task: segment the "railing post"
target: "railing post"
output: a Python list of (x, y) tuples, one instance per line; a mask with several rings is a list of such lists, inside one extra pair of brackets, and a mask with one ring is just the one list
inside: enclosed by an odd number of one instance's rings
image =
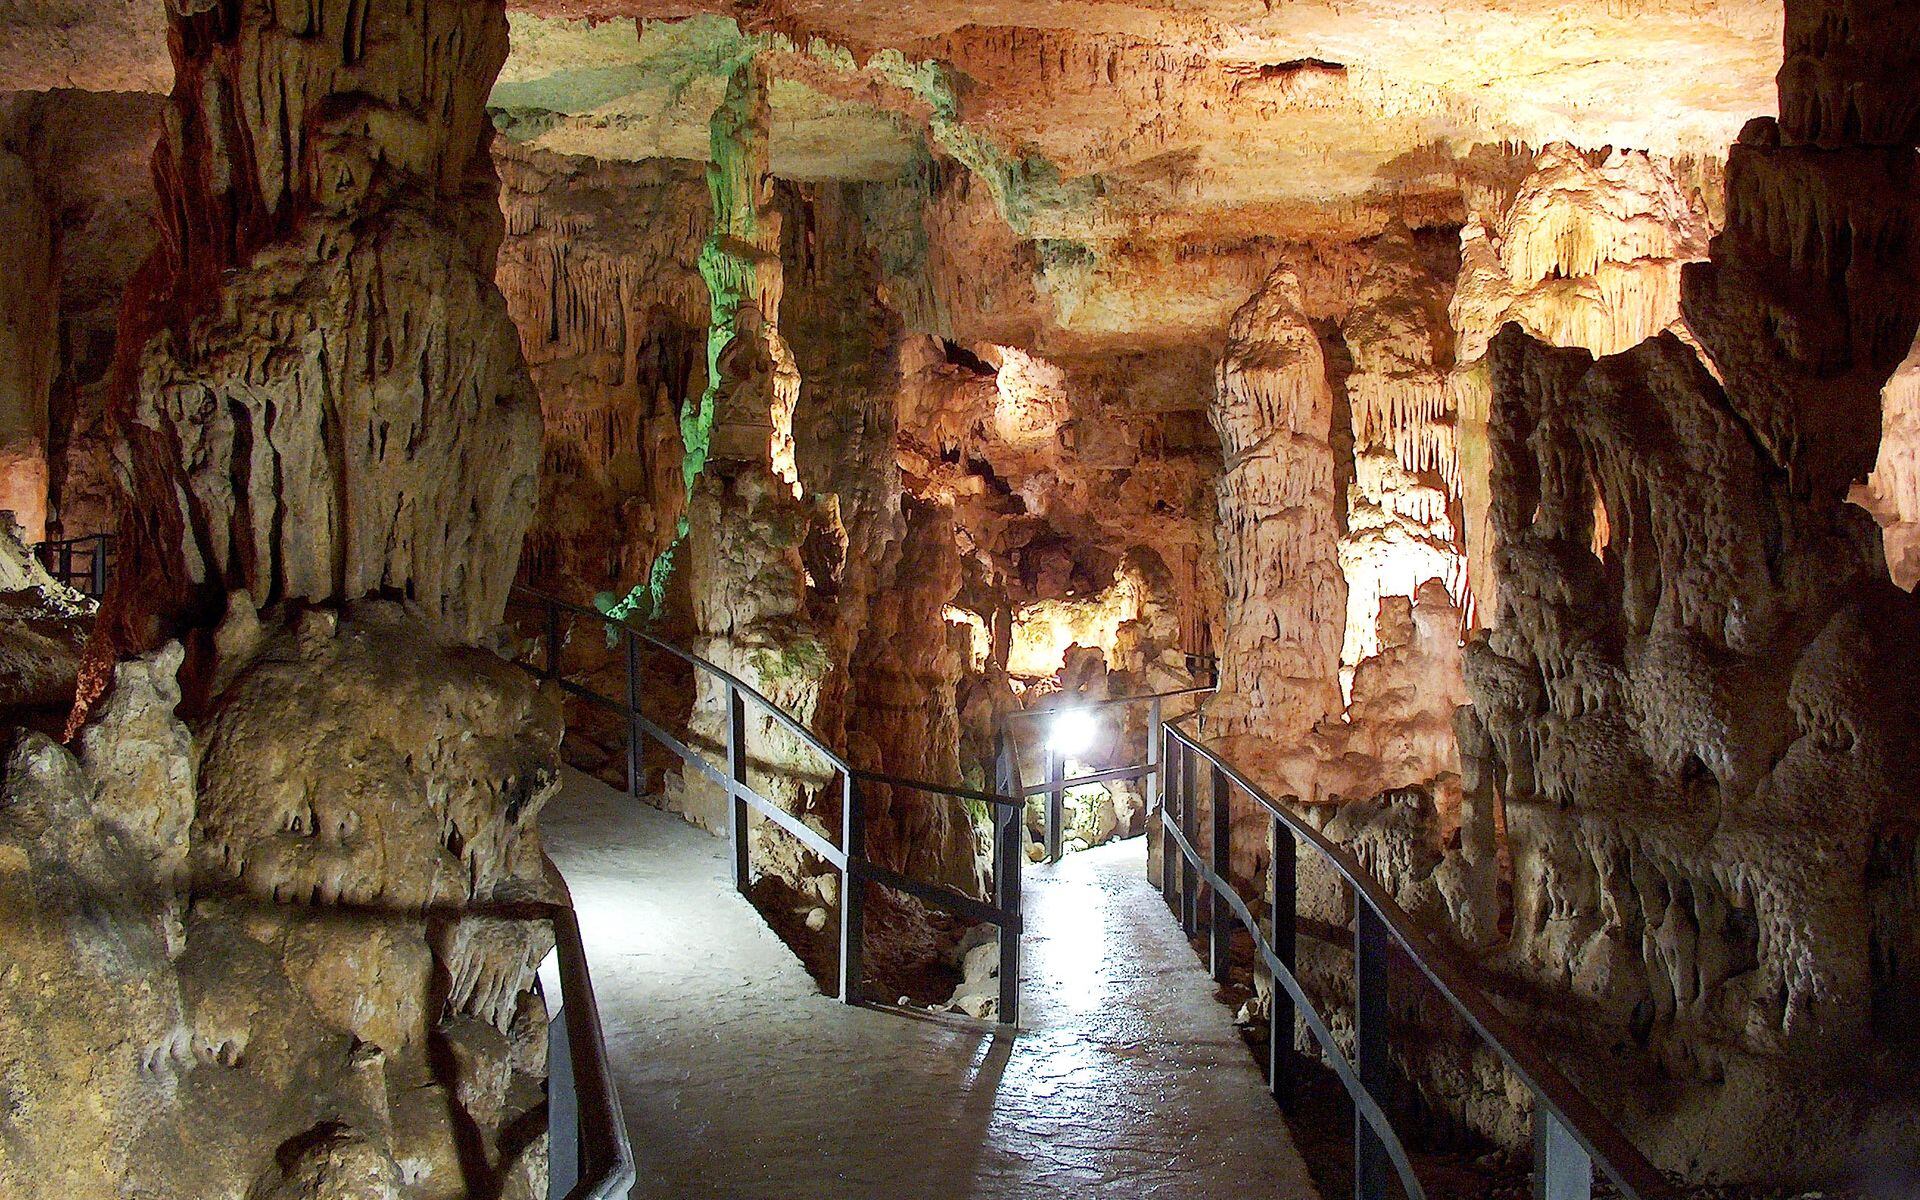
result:
[[(1197, 756), (1192, 749), (1183, 747), (1180, 757), (1179, 788), (1181, 802), (1179, 816), (1181, 832), (1185, 835), (1186, 844), (1192, 847), (1197, 841), (1196, 764)], [(1186, 860), (1183, 852), (1180, 876), (1180, 923), (1185, 936), (1191, 938), (1197, 931), (1197, 894), (1198, 888), (1197, 865)]]
[(104, 598), (106, 587), (107, 564), (106, 557), (107, 537), (103, 534), (95, 535), (93, 554), (91, 565), (91, 595), (96, 599)]
[(72, 564), (73, 544), (70, 540), (60, 543), (60, 559), (61, 565), (59, 577), (62, 584), (71, 586), (72, 580), (74, 574)]
[(1179, 875), (1179, 849), (1175, 849), (1171, 830), (1179, 802), (1179, 765), (1181, 761), (1181, 743), (1162, 726), (1165, 752), (1160, 761), (1162, 780), (1160, 787), (1160, 894), (1167, 902), (1167, 912), (1178, 913), (1181, 882)]
[(864, 831), (863, 818), (851, 774), (843, 772), (842, 797), (843, 849), (847, 864), (841, 878), (841, 901), (839, 983), (841, 1001), (850, 1004), (859, 1004), (864, 976), (864, 880), (859, 868), (864, 861)]
[(748, 806), (743, 794), (748, 785), (748, 763), (745, 702), (737, 686), (730, 681), (724, 686), (727, 712), (725, 739), (728, 781), (729, 838), (734, 886), (744, 896), (751, 885), (748, 838)]
[[(639, 641), (631, 630), (621, 625), (625, 654), (627, 721), (628, 792), (631, 798), (639, 798), (643, 789), (643, 746), (640, 722), (639, 653)], [(558, 612), (550, 603), (549, 612)]]
[[(1278, 959), (1290, 974), (1295, 971), (1297, 963), (1297, 850), (1291, 829), (1277, 817), (1271, 819), (1272, 854), (1270, 866), (1271, 944)], [(1293, 1104), (1293, 1040), (1296, 1011), (1291, 994), (1275, 979), (1270, 1000), (1269, 1027), (1269, 1087), (1276, 1101), (1285, 1109)]]
[[(543, 597), (545, 656), (544, 678), (554, 678), (559, 671), (560, 633), (560, 611), (557, 603), (550, 597)], [(629, 670), (629, 694), (632, 694), (631, 679), (633, 673)]]
[[(1389, 1110), (1391, 1083), (1388, 998), (1388, 932), (1384, 920), (1355, 892), (1356, 1065), (1361, 1085), (1383, 1111)], [(1355, 1200), (1386, 1200), (1391, 1166), (1383, 1139), (1356, 1108), (1355, 1117)]]
[[(1226, 879), (1230, 868), (1230, 781), (1216, 763), (1213, 767), (1210, 864), (1214, 874), (1222, 880)], [(1208, 919), (1209, 961), (1211, 974), (1217, 984), (1229, 983), (1231, 962), (1231, 912), (1221, 888), (1213, 885), (1209, 889), (1210, 899)]]
[[(998, 906), (1009, 923), (1020, 919), (1025, 832), (1024, 805), (1011, 739), (1002, 742), (995, 787), (997, 792), (1015, 803), (995, 806), (995, 879)], [(1018, 1025), (1020, 984), (1020, 935), (1017, 925), (1003, 924), (998, 931), (1000, 996), (999, 1015), (1001, 1024)]]
[(1046, 856), (1050, 863), (1058, 863), (1062, 856), (1064, 801), (1065, 756), (1049, 746), (1046, 752), (1046, 762), (1049, 784), (1046, 801), (1045, 826)]
[(1591, 1158), (1571, 1133), (1545, 1106), (1537, 1093), (1534, 1098), (1533, 1127), (1533, 1200), (1591, 1200), (1593, 1177)]
[(573, 1070), (573, 1057), (565, 1010), (565, 996), (547, 996), (550, 1009), (548, 1032), (548, 1075), (549, 1183), (558, 1195), (567, 1195), (579, 1181), (581, 1164), (581, 1126), (577, 1085)]
[[(1166, 789), (1162, 775), (1164, 729), (1161, 699), (1155, 697), (1149, 701), (1149, 724), (1147, 744), (1147, 761), (1148, 773), (1144, 779), (1144, 800), (1149, 826), (1158, 819), (1164, 808)], [(1163, 826), (1161, 840), (1160, 887), (1163, 896), (1169, 895), (1167, 868), (1167, 843)]]

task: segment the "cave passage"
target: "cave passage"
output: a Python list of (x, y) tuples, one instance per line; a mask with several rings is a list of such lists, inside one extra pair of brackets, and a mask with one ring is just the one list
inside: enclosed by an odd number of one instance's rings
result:
[(1909, 1200), (1920, 1193), (1920, 68), (1919, 0), (0, 0), (0, 1200), (613, 1200), (634, 1171), (644, 1196), (1459, 1200)]
[(1214, 986), (1147, 881), (1143, 840), (1118, 842), (1027, 871), (1023, 1024), (1018, 1034), (931, 1017), (915, 1018), (835, 1003), (732, 885), (723, 844), (584, 775), (572, 772), (542, 818), (553, 856), (567, 875), (586, 941), (623, 1105), (641, 1159), (636, 1197), (898, 1196), (903, 1200), (1051, 1195), (1232, 1195), (1257, 1180), (1261, 1195), (1303, 1200), (1318, 1195)]

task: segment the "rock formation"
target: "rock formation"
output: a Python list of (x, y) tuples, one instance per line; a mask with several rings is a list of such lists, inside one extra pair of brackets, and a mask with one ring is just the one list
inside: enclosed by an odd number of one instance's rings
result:
[(1332, 426), (1333, 398), (1321, 349), (1305, 312), (1298, 278), (1280, 269), (1235, 316), (1219, 372), (1218, 401), (1211, 413), (1227, 464), (1218, 486), (1224, 608), (1221, 689), (1209, 709), (1226, 730), (1286, 742), (1342, 708), (1337, 678), (1346, 617), (1346, 579), (1340, 571)]
[[(141, 585), (138, 607), (167, 623), (205, 621), (231, 590), (245, 589), (260, 602), (348, 600), (378, 591), (409, 597), (454, 636), (475, 638), (497, 620), (533, 506), (538, 410), (517, 340), (491, 276), (500, 231), (483, 88), (506, 56), (504, 15), (493, 5), (450, 1), (421, 7), (330, 5), (284, 13), (228, 4), (174, 16), (179, 78), (156, 161), (163, 243), (130, 294), (134, 344), (121, 346), (126, 391), (122, 422), (131, 450), (130, 564)], [(119, 616), (125, 642), (142, 642), (133, 611)]]
[[(125, 443), (124, 567), (87, 654), (66, 747), (27, 729), (9, 732), (0, 795), (0, 858), (13, 959), (0, 1000), (8, 1097), (0, 1191), (80, 1195), (537, 1196), (545, 1194), (545, 1009), (532, 980), (553, 939), (542, 908), (554, 895), (533, 819), (557, 783), (559, 714), (518, 669), (470, 645), (497, 623), (533, 505), (538, 413), (513, 326), (491, 277), (499, 229), (484, 99), (507, 49), (502, 6), (477, 0), (273, 6), (236, 2), (168, 6), (176, 80), (155, 159), (161, 244), (129, 286), (108, 417)], [(84, 393), (98, 340), (61, 362)], [(6, 624), (9, 655), (46, 616)], [(73, 250), (86, 251), (90, 209), (76, 201)], [(54, 257), (74, 280), (106, 267)], [(58, 593), (34, 579), (43, 609)]]
[[(32, 538), (121, 530), (123, 574), (84, 650), (91, 609), (0, 542), (0, 885), (22, 965), (0, 978), (1, 1188), (215, 1195), (530, 1195), (542, 1190), (542, 1004), (527, 989), (549, 893), (534, 822), (560, 756), (627, 784), (626, 722), (583, 701), (561, 706), (478, 646), (533, 650), (531, 626), (499, 627), (514, 581), (560, 593), (695, 649), (770, 698), (856, 768), (980, 787), (1004, 729), (1037, 779), (1047, 709), (1185, 686), (1219, 654), (1205, 732), (1453, 941), (1663, 1165), (1697, 1180), (1832, 1181), (1862, 1156), (1910, 1157), (1916, 817), (1907, 799), (1920, 545), (1914, 46), (1901, 0), (1472, 0), (1443, 4), (722, 4), (715, 0), (245, 0), (0, 4), (0, 502)], [(1403, 1068), (1433, 1126), (1517, 1143), (1527, 1126), (1496, 1061), (1410, 992)], [(861, 784), (867, 854), (892, 870), (986, 895), (980, 811), (935, 792)], [(867, 896), (873, 985), (937, 1001), (980, 936), (876, 885)], [(752, 822), (753, 899), (824, 975), (840, 877), (770, 822)], [(826, 836), (839, 837), (841, 780), (821, 754), (749, 705), (745, 753), (754, 786)], [(1303, 977), (1346, 1029), (1350, 896), (1302, 857)], [(642, 709), (721, 765), (727, 689), (644, 653)], [(729, 820), (723, 791), (654, 747), (632, 781), (639, 793), (715, 831)], [(1070, 797), (1071, 846), (1151, 828), (1141, 789), (1119, 782)], [(618, 695), (626, 655), (585, 617), (562, 629), (561, 673)], [(1111, 709), (1080, 767), (1124, 764), (1145, 746), (1142, 713)], [(1264, 814), (1238, 809), (1231, 873), (1255, 892), (1270, 859)], [(72, 1109), (71, 1135), (22, 1134)]]
[[(1908, 1070), (1896, 1035), (1913, 987), (1909, 714), (1920, 611), (1887, 581), (1873, 524), (1844, 496), (1872, 467), (1880, 427), (1873, 401), (1911, 344), (1920, 309), (1913, 239), (1915, 111), (1910, 91), (1884, 82), (1913, 67), (1911, 44), (1873, 32), (1893, 7), (1790, 2), (1786, 62), (1780, 76), (1780, 118), (1751, 121), (1728, 158), (1725, 229), (1682, 278), (1681, 309), (1707, 360), (1669, 332), (1608, 357), (1551, 348), (1511, 326), (1491, 343), (1492, 515), (1501, 604), (1490, 636), (1469, 649), (1467, 685), (1495, 752), (1514, 868), (1514, 930), (1504, 961), (1516, 975), (1562, 994), (1570, 1017), (1610, 1034), (1628, 1062), (1658, 1066), (1670, 1082), (1633, 1095), (1623, 1114), (1657, 1157), (1688, 1174), (1788, 1176), (1846, 1169), (1848, 1154), (1911, 1155), (1893, 1080)], [(1726, 1141), (1723, 1129), (1773, 1128), (1766, 1144)], [(1823, 1132), (1836, 1119), (1854, 1135), (1837, 1143)], [(1610, 532), (1596, 553), (1596, 510)]]

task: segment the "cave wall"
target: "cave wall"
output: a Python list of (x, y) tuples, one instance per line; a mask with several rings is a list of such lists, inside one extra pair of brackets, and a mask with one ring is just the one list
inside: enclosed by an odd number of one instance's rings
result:
[[(1475, 718), (1490, 736), (1514, 863), (1514, 919), (1503, 967), (1565, 1003), (1564, 1017), (1615, 1037), (1617, 1060), (1568, 1060), (1588, 1086), (1605, 1086), (1609, 1070), (1658, 1072), (1621, 1093), (1627, 1127), (1659, 1161), (1696, 1176), (1802, 1178), (1910, 1157), (1905, 1016), (1913, 992), (1912, 692), (1920, 613), (1888, 580), (1877, 528), (1845, 495), (1873, 467), (1881, 429), (1875, 399), (1911, 344), (1920, 309), (1914, 229), (1916, 112), (1912, 89), (1890, 82), (1913, 70), (1914, 41), (1897, 35), (1898, 5), (1790, 2), (1778, 121), (1756, 118), (1730, 152), (1724, 225), (1705, 260), (1682, 269), (1679, 306), (1700, 351), (1668, 332), (1606, 357), (1554, 348), (1511, 325), (1490, 344), (1492, 500), (1500, 607), (1489, 636), (1469, 647), (1467, 678)], [(1770, 1129), (1767, 1139), (1726, 1139), (1726, 1129)], [(1608, 536), (1596, 544), (1595, 511), (1604, 512)]]
[(495, 147), (506, 226), (495, 276), (519, 334), (541, 405), (543, 432), (539, 504), (519, 565), (522, 580), (583, 602), (642, 576), (668, 544), (682, 511), (680, 409), (703, 385), (708, 297), (696, 263), (712, 217), (703, 177), (695, 165), (666, 159), (627, 164), (523, 150), (503, 138)]
[[(46, 206), (52, 278), (45, 291), (35, 292), (38, 318), (53, 325), (51, 369), (39, 380), (47, 417), (43, 495), (49, 531), (60, 538), (115, 531), (119, 523), (107, 413), (121, 304), (130, 280), (156, 244), (155, 205), (149, 163), (158, 133), (163, 101), (157, 95), (59, 90), (0, 97), (0, 137), (27, 171), (20, 195), (36, 194)], [(15, 286), (28, 278), (24, 272), (8, 273)], [(18, 227), (23, 248), (35, 239)]]
[(54, 290), (53, 225), (47, 206), (34, 185), (30, 169), (17, 154), (0, 149), (0, 217), (11, 231), (0, 269), (0, 351), (0, 445), (0, 509), (10, 512), (29, 543), (45, 537), (48, 478), (48, 403), (56, 354), (55, 313), (45, 299)]
[[(0, 1191), (23, 1194), (498, 1196), (527, 1200), (546, 1194), (545, 1009), (532, 984), (553, 935), (538, 906), (556, 900), (535, 820), (558, 783), (559, 711), (519, 669), (472, 645), (497, 622), (535, 499), (539, 413), (514, 330), (491, 274), (501, 227), (483, 101), (507, 50), (503, 5), (475, 0), (277, 5), (220, 0), (166, 10), (177, 89), (166, 104), (153, 169), (161, 238), (128, 287), (105, 389), (127, 501), (123, 567), (92, 637), (64, 747), (38, 731), (9, 729), (0, 784), (0, 887), (16, 971), (0, 998), (0, 1066), (11, 1100), (0, 1120)], [(115, 274), (95, 233), (140, 210), (58, 187), (62, 258), (77, 302), (59, 315), (88, 342), (67, 365), (97, 368), (102, 342), (79, 283)]]

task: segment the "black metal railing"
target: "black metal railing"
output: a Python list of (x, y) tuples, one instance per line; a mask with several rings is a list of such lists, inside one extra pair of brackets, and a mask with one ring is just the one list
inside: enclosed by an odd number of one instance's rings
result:
[(575, 911), (562, 876), (549, 858), (546, 866), (550, 884), (564, 899), (548, 908), (555, 935), (555, 951), (540, 968), (540, 989), (549, 1006), (548, 1074), (549, 1200), (623, 1200), (636, 1181), (635, 1161), (608, 1061), (603, 1032)]
[(1148, 712), (1145, 761), (1071, 776), (1066, 775), (1067, 756), (1056, 749), (1050, 737), (1043, 738), (1043, 781), (1026, 787), (1019, 793), (1023, 799), (1038, 795), (1046, 796), (1043, 812), (1045, 857), (1048, 862), (1059, 862), (1063, 849), (1065, 796), (1073, 788), (1102, 782), (1139, 779), (1145, 781), (1148, 811), (1152, 811), (1159, 778), (1160, 748), (1165, 701), (1213, 693), (1216, 685), (1208, 684), (1146, 694), (1115, 697), (1103, 700), (1008, 712), (1002, 717), (999, 741), (1018, 743), (1012, 729), (1015, 725), (1076, 715), (1089, 715), (1101, 710), (1146, 705)]
[[(1355, 1113), (1355, 1200), (1387, 1200), (1390, 1174), (1397, 1176), (1408, 1200), (1424, 1200), (1425, 1193), (1386, 1112), (1393, 1089), (1389, 1007), (1389, 959), (1396, 947), (1529, 1091), (1533, 1099), (1534, 1195), (1538, 1200), (1589, 1200), (1596, 1168), (1629, 1200), (1665, 1200), (1671, 1193), (1663, 1177), (1606, 1117), (1512, 1024), (1458, 961), (1455, 950), (1424, 931), (1357, 860), (1207, 747), (1178, 720), (1161, 724), (1159, 761), (1166, 783), (1160, 817), (1163, 832), (1160, 888), (1188, 937), (1206, 934), (1210, 970), (1218, 982), (1227, 981), (1233, 920), (1245, 929), (1275, 982), (1269, 1018), (1269, 1081), (1276, 1100), (1286, 1107), (1292, 1098), (1294, 1014), (1301, 1018), (1352, 1100)], [(1296, 872), (1298, 846), (1302, 844), (1332, 867), (1352, 892), (1355, 990), (1354, 1059), (1347, 1058), (1295, 975), (1298, 931)], [(1271, 935), (1263, 933), (1249, 903), (1226, 878), (1231, 856), (1232, 795), (1238, 789), (1269, 816)], [(1207, 853), (1199, 851), (1198, 766), (1208, 764), (1211, 799)]]
[[(650, 738), (719, 787), (728, 798), (728, 833), (734, 885), (744, 896), (751, 885), (748, 832), (750, 810), (776, 825), (841, 873), (838, 993), (846, 1003), (863, 1003), (865, 923), (863, 885), (870, 883), (907, 893), (943, 911), (997, 927), (999, 945), (999, 1023), (1017, 1025), (1019, 1000), (1020, 875), (1024, 859), (1024, 803), (1017, 756), (1009, 739), (1002, 739), (996, 755), (995, 792), (908, 779), (854, 768), (809, 729), (739, 677), (689, 651), (595, 610), (516, 584), (509, 602), (539, 609), (543, 663), (526, 667), (573, 695), (618, 714), (626, 720), (628, 792), (637, 798), (644, 790), (643, 738)], [(989, 805), (993, 816), (994, 897), (990, 903), (943, 885), (912, 879), (866, 857), (860, 784), (874, 784)], [(808, 746), (839, 779), (840, 835), (838, 844), (758, 792), (749, 780), (747, 717), (750, 706)], [(725, 691), (721, 767), (647, 716), (640, 706), (643, 646), (665, 654), (714, 679)], [(567, 622), (584, 619), (613, 636), (623, 656), (624, 698), (607, 697), (566, 677), (560, 669)]]
[(35, 544), (32, 549), (42, 566), (58, 581), (96, 600), (104, 596), (115, 556), (115, 534), (97, 533), (69, 539), (45, 541)]

